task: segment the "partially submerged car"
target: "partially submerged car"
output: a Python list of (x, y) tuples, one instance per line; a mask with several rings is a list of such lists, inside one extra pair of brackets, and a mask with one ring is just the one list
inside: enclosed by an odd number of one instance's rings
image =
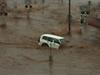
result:
[(48, 34), (43, 34), (42, 36), (41, 34), (39, 41), (39, 45), (41, 46), (45, 45), (51, 48), (54, 48), (59, 49), (60, 46), (63, 45), (64, 41), (64, 37), (56, 36), (58, 35)]

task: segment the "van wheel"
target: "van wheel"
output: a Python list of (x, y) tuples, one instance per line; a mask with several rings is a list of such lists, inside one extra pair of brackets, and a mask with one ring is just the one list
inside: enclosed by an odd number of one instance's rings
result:
[(43, 43), (42, 46), (45, 47), (50, 47), (45, 43)]

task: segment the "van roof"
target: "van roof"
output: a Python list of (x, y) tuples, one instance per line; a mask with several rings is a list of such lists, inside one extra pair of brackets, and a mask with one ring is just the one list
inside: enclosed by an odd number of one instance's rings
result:
[(48, 34), (44, 34), (41, 36), (46, 36), (58, 39), (64, 39), (64, 37), (56, 36), (58, 35)]

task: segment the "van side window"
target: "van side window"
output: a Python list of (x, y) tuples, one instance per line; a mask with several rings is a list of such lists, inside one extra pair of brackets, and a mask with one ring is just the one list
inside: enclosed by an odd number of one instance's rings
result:
[(48, 41), (52, 42), (54, 40), (52, 38), (48, 37)]
[(52, 38), (44, 36), (43, 35), (43, 39), (48, 41), (52, 42)]
[(54, 38), (54, 42), (60, 44), (59, 40), (55, 39)]

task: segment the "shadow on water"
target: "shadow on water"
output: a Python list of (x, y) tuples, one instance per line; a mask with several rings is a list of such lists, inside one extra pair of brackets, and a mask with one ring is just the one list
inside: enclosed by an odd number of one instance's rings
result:
[(31, 11), (31, 8), (30, 8), (26, 10), (26, 17), (28, 25), (31, 25), (31, 20), (32, 20), (30, 15)]
[(53, 62), (49, 62), (49, 71), (50, 75), (53, 75)]
[(49, 50), (49, 69), (50, 75), (53, 75), (53, 52), (51, 48)]
[(26, 9), (26, 16), (27, 20), (30, 20), (30, 16), (31, 8), (27, 8), (29, 9)]
[(27, 20), (28, 25), (29, 25), (33, 24), (31, 23), (31, 19), (28, 15)]

